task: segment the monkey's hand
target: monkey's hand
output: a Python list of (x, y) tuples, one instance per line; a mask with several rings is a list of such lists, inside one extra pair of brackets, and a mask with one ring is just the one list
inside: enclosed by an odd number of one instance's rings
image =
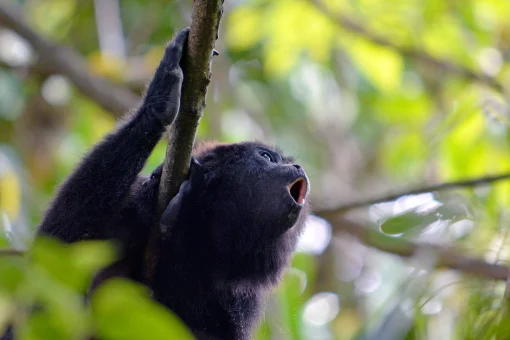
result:
[(188, 177), (181, 185), (178, 193), (170, 202), (164, 212), (161, 219), (160, 226), (163, 236), (168, 237), (173, 226), (178, 218), (180, 218), (182, 213), (185, 213), (186, 206), (189, 206), (190, 202), (196, 203), (195, 202), (202, 192), (204, 185), (204, 172), (203, 168), (193, 156), (192, 157)]
[(183, 78), (183, 72), (180, 65), (183, 56), (189, 33), (189, 27), (178, 33), (174, 40), (167, 45), (164, 56), (161, 61), (152, 80), (149, 85), (143, 100), (142, 107), (145, 111), (156, 117), (166, 126), (171, 124), (175, 119), (180, 107), (181, 89)]

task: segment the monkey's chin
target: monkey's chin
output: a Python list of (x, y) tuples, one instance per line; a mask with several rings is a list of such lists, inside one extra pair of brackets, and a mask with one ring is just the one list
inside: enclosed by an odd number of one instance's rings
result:
[(287, 208), (288, 209), (285, 216), (285, 221), (279, 225), (282, 228), (281, 232), (285, 233), (290, 230), (294, 228), (297, 225), (299, 225), (303, 212), (305, 215), (307, 210), (305, 201), (303, 204), (298, 204), (293, 202), (292, 205)]

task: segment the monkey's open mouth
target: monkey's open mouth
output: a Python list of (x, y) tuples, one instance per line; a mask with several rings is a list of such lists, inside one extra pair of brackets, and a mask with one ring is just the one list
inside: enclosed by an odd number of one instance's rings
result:
[(291, 196), (297, 204), (302, 205), (305, 201), (305, 199), (307, 191), (307, 184), (304, 178), (302, 177), (301, 177), (296, 180), (287, 186), (289, 192)]

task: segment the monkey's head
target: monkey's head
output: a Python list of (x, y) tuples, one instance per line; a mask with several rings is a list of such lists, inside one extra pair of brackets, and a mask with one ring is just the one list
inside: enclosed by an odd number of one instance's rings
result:
[(245, 142), (233, 144), (207, 144), (199, 146), (194, 153), (196, 160), (192, 166), (190, 182), (191, 200), (185, 199), (189, 218), (194, 221), (186, 224), (193, 225), (195, 235), (203, 241), (200, 247), (218, 268), (225, 279), (234, 281), (256, 279), (270, 283), (275, 283), (286, 265), (293, 251), (307, 215), (308, 208), (309, 182), (303, 167), (293, 163), (293, 158), (283, 156), (279, 150), (257, 142)]

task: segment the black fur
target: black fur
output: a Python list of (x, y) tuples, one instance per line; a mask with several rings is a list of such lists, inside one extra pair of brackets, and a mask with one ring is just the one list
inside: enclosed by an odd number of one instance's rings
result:
[(49, 209), (39, 229), (40, 234), (51, 235), (67, 242), (91, 239), (112, 239), (121, 243), (123, 252), (121, 260), (97, 275), (93, 287), (112, 276), (123, 276), (143, 282), (141, 275), (144, 264), (144, 252), (150, 228), (161, 227), (164, 233), (160, 257), (154, 282), (151, 286), (154, 298), (178, 314), (200, 339), (249, 339), (263, 308), (263, 301), (268, 289), (277, 283), (291, 256), (306, 215), (306, 204), (297, 204), (286, 187), (300, 177), (305, 180), (303, 188), (308, 192), (308, 181), (302, 168), (276, 150), (261, 143), (249, 142), (234, 144), (204, 144), (195, 149), (189, 177), (182, 185), (177, 196), (169, 204), (160, 221), (157, 220), (157, 192), (161, 171), (161, 166), (149, 178), (138, 175), (146, 160), (167, 126), (173, 122), (179, 108), (182, 73), (179, 64), (189, 30), (183, 30), (167, 48), (165, 55), (147, 91), (143, 102), (130, 119), (96, 146), (60, 189)]
[[(194, 330), (204, 331), (222, 339), (248, 339), (262, 309), (265, 295), (278, 281), (294, 249), (305, 215), (303, 208), (290, 196), (286, 186), (298, 178), (306, 176), (302, 169), (263, 144), (250, 142), (211, 146), (194, 154), (198, 162), (192, 163), (190, 179), (183, 184), (178, 195), (172, 201), (163, 215), (161, 223), (168, 229), (153, 287), (155, 298), (173, 310)], [(278, 163), (270, 163), (259, 154), (265, 150), (273, 154)]]

